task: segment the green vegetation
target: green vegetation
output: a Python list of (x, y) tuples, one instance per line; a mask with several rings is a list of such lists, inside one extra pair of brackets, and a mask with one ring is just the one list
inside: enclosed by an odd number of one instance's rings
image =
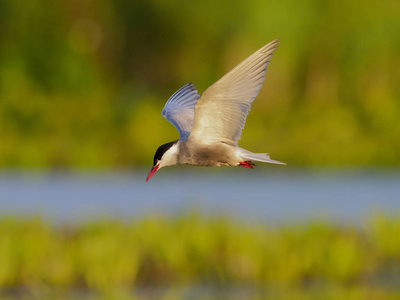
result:
[(254, 104), (241, 143), (250, 150), (269, 152), (273, 158), (298, 166), (387, 166), (400, 165), (400, 57), (400, 5), (398, 1), (384, 0), (349, 1), (343, 0), (311, 1), (249, 1), (207, 0), (194, 3), (190, 1), (128, 0), (72, 1), (33, 0), (25, 3), (13, 0), (2, 0), (0, 6), (0, 167), (125, 167), (149, 164), (157, 145), (178, 138), (175, 129), (162, 118), (160, 112), (167, 98), (181, 86), (190, 81), (195, 83), (201, 92), (237, 63), (274, 38), (280, 37), (282, 42), (273, 59), (263, 89)]
[(134, 297), (135, 291), (143, 289), (170, 290), (169, 294), (175, 295), (165, 299), (180, 299), (169, 287), (193, 286), (246, 289), (255, 291), (254, 298), (259, 295), (270, 296), (274, 299), (290, 295), (301, 300), (310, 295), (318, 296), (325, 295), (324, 299), (379, 299), (385, 296), (400, 297), (398, 286), (400, 262), (400, 219), (376, 217), (366, 222), (365, 228), (344, 227), (321, 222), (274, 227), (259, 223), (249, 224), (220, 217), (203, 217), (193, 213), (170, 218), (155, 216), (125, 222), (110, 220), (94, 221), (73, 226), (52, 226), (40, 219), (22, 219), (3, 217), (0, 221), (0, 289), (7, 295), (5, 291), (20, 290), (33, 295), (63, 295), (71, 291), (78, 293), (92, 293), (96, 295), (125, 295), (125, 298)]

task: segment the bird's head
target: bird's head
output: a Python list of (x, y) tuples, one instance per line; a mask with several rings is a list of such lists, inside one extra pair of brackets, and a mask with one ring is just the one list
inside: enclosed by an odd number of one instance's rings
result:
[(156, 171), (163, 167), (174, 165), (177, 163), (178, 146), (177, 143), (179, 141), (174, 141), (162, 145), (158, 148), (155, 154), (153, 162), (153, 165), (146, 179), (146, 182), (153, 176)]

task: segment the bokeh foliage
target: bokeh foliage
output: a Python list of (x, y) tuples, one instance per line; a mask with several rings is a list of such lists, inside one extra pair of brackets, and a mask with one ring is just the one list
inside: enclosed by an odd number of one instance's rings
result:
[[(282, 226), (269, 226), (259, 223), (247, 223), (222, 217), (206, 217), (193, 213), (186, 213), (172, 218), (159, 216), (145, 217), (130, 221), (104, 220), (92, 221), (71, 226), (52, 226), (40, 219), (20, 219), (13, 217), (1, 217), (0, 222), (0, 289), (5, 295), (18, 291), (23, 295), (32, 294), (41, 299), (48, 293), (60, 295), (73, 291), (82, 296), (87, 293), (114, 294), (119, 291), (128, 294), (151, 287), (153, 291), (163, 290), (167, 287), (215, 287), (223, 290), (238, 287), (253, 291), (263, 299), (270, 295), (272, 300), (281, 298), (310, 299), (307, 295), (327, 299), (378, 299), (399, 296), (398, 281), (400, 263), (399, 220), (380, 216), (368, 220), (362, 228), (335, 225), (320, 221)], [(235, 299), (248, 299), (253, 298), (249, 296)], [(179, 296), (164, 299), (179, 299)]]
[(2, 0), (0, 6), (0, 167), (121, 167), (148, 164), (158, 144), (178, 138), (175, 129), (162, 118), (160, 112), (166, 100), (176, 89), (192, 80), (201, 92), (241, 60), (272, 39), (280, 37), (282, 43), (272, 60), (263, 89), (254, 104), (241, 141), (242, 146), (256, 152), (269, 152), (273, 158), (298, 166), (355, 166), (400, 165), (400, 33), (400, 5), (398, 1), (385, 0), (269, 1), (193, 1), (67, 0), (34, 0), (30, 1)]

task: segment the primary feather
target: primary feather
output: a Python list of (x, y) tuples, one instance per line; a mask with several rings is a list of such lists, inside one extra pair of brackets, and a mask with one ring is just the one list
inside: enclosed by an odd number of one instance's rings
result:
[(239, 139), (246, 120), (251, 104), (257, 95), (265, 78), (269, 61), (278, 45), (279, 41), (276, 39), (260, 49), (239, 64), (206, 90), (200, 97), (195, 106), (195, 111), (193, 127), (189, 139), (194, 139), (201, 143), (208, 144), (219, 142), (236, 145)]
[(196, 103), (200, 96), (195, 88), (194, 84), (190, 83), (184, 86), (177, 91), (169, 98), (164, 107), (162, 111), (162, 115), (170, 122), (173, 124), (178, 131), (180, 135), (180, 140), (186, 140), (192, 130), (194, 118), (194, 108)]

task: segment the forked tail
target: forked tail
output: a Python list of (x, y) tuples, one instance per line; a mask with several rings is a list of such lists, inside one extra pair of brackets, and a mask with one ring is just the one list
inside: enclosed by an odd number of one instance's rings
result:
[(276, 160), (274, 160), (270, 159), (269, 155), (265, 153), (253, 153), (249, 151), (242, 148), (239, 148), (239, 153), (238, 151), (239, 156), (244, 160), (242, 161), (256, 161), (269, 163), (285, 165), (287, 164)]

